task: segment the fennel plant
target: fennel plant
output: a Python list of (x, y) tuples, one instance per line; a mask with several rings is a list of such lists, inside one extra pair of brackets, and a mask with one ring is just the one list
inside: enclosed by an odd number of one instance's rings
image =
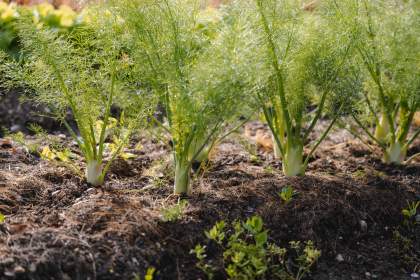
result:
[[(247, 39), (251, 44), (252, 51), (248, 50), (248, 54), (244, 54), (248, 62), (247, 67), (243, 70), (245, 78), (252, 87), (250, 94), (256, 99), (256, 104), (262, 111), (273, 136), (276, 156), (282, 159), (283, 171), (286, 176), (303, 175), (313, 154), (321, 143), (327, 136), (340, 116), (347, 112), (353, 99), (354, 88), (360, 85), (360, 77), (348, 58), (352, 45), (353, 32), (338, 36), (317, 13), (310, 14), (303, 11), (296, 1), (278, 0), (256, 0), (252, 1), (236, 1), (236, 14), (232, 18), (243, 21), (244, 25), (249, 29)], [(328, 113), (329, 119), (328, 125), (318, 137), (312, 141), (311, 135), (316, 125)], [(313, 142), (307, 155), (304, 154), (304, 146)]]
[(224, 61), (227, 57), (224, 52), (213, 52), (213, 45), (225, 43), (217, 40), (217, 31), (219, 18), (215, 10), (210, 12), (214, 13), (209, 20), (208, 11), (202, 9), (201, 0), (164, 0), (162, 1), (119, 1), (114, 4), (114, 10), (124, 17), (126, 29), (129, 38), (127, 42), (128, 49), (132, 50), (130, 55), (134, 62), (133, 73), (138, 79), (141, 89), (158, 95), (164, 108), (165, 122), (161, 123), (155, 118), (153, 120), (166, 130), (171, 139), (175, 168), (174, 193), (179, 194), (190, 194), (191, 168), (195, 162), (205, 160), (213, 146), (224, 137), (224, 132), (229, 120), (234, 120), (236, 109), (240, 102), (239, 91), (242, 86), (234, 70)]
[(383, 162), (401, 164), (407, 160), (407, 151), (420, 132), (419, 128), (410, 135), (411, 126), (415, 114), (420, 108), (420, 27), (418, 23), (420, 18), (419, 3), (415, 1), (405, 1), (401, 2), (389, 1), (348, 0), (339, 2), (333, 1), (329, 2), (327, 8), (332, 12), (331, 25), (337, 26), (337, 32), (347, 29), (355, 29), (357, 36), (355, 42), (355, 56), (365, 73), (364, 90), (360, 100), (360, 105), (357, 111), (351, 117), (365, 135), (383, 151)]
[[(124, 109), (130, 109), (122, 101), (121, 92), (124, 88), (124, 69), (126, 63), (121, 57), (119, 46), (103, 34), (96, 24), (105, 24), (98, 21), (90, 26), (78, 27), (64, 34), (60, 33), (56, 30), (33, 25), (30, 16), (23, 16), (16, 25), (25, 55), (25, 59), (20, 70), (14, 73), (24, 88), (29, 89), (30, 96), (33, 100), (49, 107), (54, 117), (58, 118), (62, 122), (76, 142), (86, 162), (86, 170), (85, 174), (87, 182), (95, 186), (103, 184), (105, 176), (112, 162), (122, 151), (129, 138), (134, 122), (138, 121), (137, 117), (129, 121), (121, 119), (115, 125), (115, 119), (111, 118), (111, 109), (113, 105), (117, 105)], [(106, 161), (106, 140), (113, 129), (118, 136), (117, 146), (111, 152)], [(77, 130), (68, 120), (68, 113), (69, 109), (77, 126)]]

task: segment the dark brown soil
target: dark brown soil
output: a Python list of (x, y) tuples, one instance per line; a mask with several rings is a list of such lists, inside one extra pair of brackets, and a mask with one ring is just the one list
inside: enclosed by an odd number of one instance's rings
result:
[[(308, 279), (411, 279), (409, 275), (420, 270), (420, 229), (419, 225), (406, 228), (400, 211), (407, 206), (407, 202), (420, 200), (420, 162), (414, 162), (407, 166), (390, 166), (382, 164), (378, 152), (371, 152), (358, 142), (350, 139), (343, 131), (335, 131), (321, 147), (310, 165), (306, 176), (286, 179), (281, 173), (281, 163), (271, 159), (271, 154), (259, 151), (256, 158), (251, 156), (234, 136), (219, 146), (206, 170), (195, 182), (186, 212), (179, 221), (164, 223), (161, 218), (161, 208), (175, 204), (177, 199), (172, 193), (172, 173), (168, 157), (169, 153), (165, 145), (142, 140), (143, 151), (131, 151), (139, 156), (132, 160), (115, 162), (103, 188), (91, 188), (79, 178), (63, 168), (35, 158), (16, 145), (4, 145), (0, 150), (0, 212), (6, 214), (6, 223), (0, 226), (0, 279), (134, 279), (136, 275), (143, 277), (148, 267), (157, 267), (156, 279), (204, 279), (204, 275), (195, 268), (195, 258), (189, 252), (197, 243), (208, 244), (203, 233), (220, 220), (232, 221), (259, 214), (269, 230), (271, 241), (286, 247), (290, 240), (313, 240), (322, 251), (322, 257)], [(288, 204), (283, 204), (277, 193), (289, 184), (300, 193)], [(409, 153), (420, 150), (419, 140)], [(336, 260), (338, 255), (342, 255), (343, 261)], [(395, 237), (397, 230), (402, 237)]]

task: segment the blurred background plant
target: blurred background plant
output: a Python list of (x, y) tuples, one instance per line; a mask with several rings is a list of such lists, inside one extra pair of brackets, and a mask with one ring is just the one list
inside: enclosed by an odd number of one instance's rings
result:
[(345, 1), (324, 1), (322, 6), (324, 18), (328, 20), (331, 27), (335, 28), (337, 33), (345, 33), (350, 31), (355, 34), (352, 55), (355, 59), (354, 64), (360, 69), (363, 80), (363, 89), (360, 93), (358, 104), (355, 104), (352, 117), (358, 128), (348, 126), (349, 130), (358, 137), (365, 135), (364, 142), (370, 145), (375, 145), (383, 151), (383, 162), (401, 164), (414, 158), (407, 159), (407, 152), (411, 145), (420, 133), (420, 129), (415, 130), (411, 135), (410, 130), (415, 120), (416, 113), (420, 107), (420, 61), (419, 57), (420, 49), (420, 25), (418, 24), (420, 16), (420, 7), (418, 1), (383, 1), (347, 0)]
[(62, 32), (67, 32), (71, 29), (83, 24), (83, 21), (86, 20), (85, 14), (76, 12), (73, 8), (64, 2), (57, 7), (47, 2), (43, 2), (29, 6), (18, 6), (15, 2), (7, 3), (2, 0), (0, 2), (0, 49), (7, 52), (11, 57), (18, 58), (20, 54), (21, 56), (19, 43), (20, 41), (15, 26), (18, 19), (22, 14), (33, 14), (33, 24), (42, 27), (60, 30)]

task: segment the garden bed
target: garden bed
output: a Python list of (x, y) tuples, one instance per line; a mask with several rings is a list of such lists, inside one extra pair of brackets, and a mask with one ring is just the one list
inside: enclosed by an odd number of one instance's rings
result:
[[(290, 240), (312, 240), (323, 253), (308, 279), (408, 279), (420, 270), (420, 251), (419, 226), (409, 229), (403, 225), (402, 209), (407, 207), (407, 201), (420, 200), (420, 163), (415, 161), (407, 166), (382, 165), (379, 153), (372, 152), (340, 130), (335, 130), (319, 150), (310, 165), (306, 176), (287, 178), (281, 174), (281, 164), (260, 148), (254, 157), (241, 144), (238, 135), (231, 136), (218, 147), (205, 171), (195, 182), (184, 213), (178, 221), (162, 222), (162, 208), (174, 205), (178, 199), (173, 194), (173, 184), (169, 160), (169, 146), (151, 141), (147, 138), (138, 139), (142, 144), (142, 150), (130, 150), (138, 156), (130, 161), (118, 160), (114, 163), (103, 188), (93, 188), (66, 169), (36, 158), (14, 143), (3, 142), (0, 152), (0, 212), (6, 214), (6, 222), (0, 226), (0, 279), (143, 279), (148, 268), (156, 267), (155, 279), (205, 279), (204, 274), (195, 267), (196, 259), (189, 251), (198, 243), (208, 245), (210, 258), (216, 251), (204, 235), (217, 221), (224, 220), (228, 222), (256, 215), (261, 216), (268, 230), (271, 241), (285, 248)], [(299, 194), (287, 204), (283, 203), (278, 194), (286, 186), (292, 186)], [(408, 153), (412, 154), (420, 150), (419, 140)]]

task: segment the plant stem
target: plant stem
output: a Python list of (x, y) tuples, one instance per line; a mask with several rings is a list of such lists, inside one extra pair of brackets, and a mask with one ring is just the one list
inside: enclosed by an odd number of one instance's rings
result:
[(419, 128), (407, 142), (407, 144), (406, 142), (407, 148), (411, 145), (420, 134), (420, 130)]
[(286, 149), (285, 153), (283, 157), (283, 172), (285, 176), (289, 177), (301, 175), (304, 173), (303, 162), (303, 144), (299, 138), (300, 137), (294, 137), (292, 136), (287, 139)]
[(390, 125), (388, 119), (385, 114), (386, 113), (381, 113), (381, 115), (379, 119), (379, 121), (376, 125), (375, 132), (375, 138), (382, 142), (386, 143), (389, 136), (390, 130)]
[(406, 157), (407, 151), (407, 147), (399, 142), (397, 141), (398, 142), (391, 143), (388, 148), (384, 151), (384, 155), (383, 160), (385, 163), (389, 163), (402, 164), (404, 161)]
[(362, 123), (353, 113), (352, 115), (353, 119), (355, 120), (358, 125), (367, 135), (370, 138), (375, 142), (384, 150), (386, 149), (386, 146), (372, 135), (372, 134)]
[(326, 137), (327, 136), (337, 120), (337, 117), (333, 119), (328, 127), (324, 132), (310, 152), (306, 158), (304, 163), (303, 166), (304, 171), (305, 171), (308, 165), (310, 159), (318, 147)]
[(270, 54), (271, 58), (272, 65), (275, 71), (277, 87), (280, 100), (283, 117), (285, 122), (287, 135), (292, 135), (292, 125), (286, 99), (284, 86), (283, 81), (283, 76), (278, 61), (279, 61), (274, 41), (273, 40), (273, 35), (268, 22), (265, 14), (263, 10), (264, 9), (262, 0), (256, 0), (257, 4), (264, 30), (266, 34), (268, 46), (268, 50)]
[(102, 163), (99, 162), (95, 160), (92, 160), (87, 162), (86, 172), (86, 176), (87, 182), (93, 186), (98, 186), (102, 185), (103, 181), (102, 176)]
[(190, 164), (184, 160), (180, 159), (176, 160), (175, 172), (174, 193), (177, 194), (189, 194), (190, 192)]
[(280, 159), (282, 157), (282, 153), (280, 147), (277, 142), (276, 139), (277, 138), (273, 135), (272, 134), (273, 147), (274, 155), (276, 159)]
[(413, 155), (404, 162), (406, 164), (408, 164), (409, 163), (417, 157), (420, 157), (420, 153), (417, 153)]

